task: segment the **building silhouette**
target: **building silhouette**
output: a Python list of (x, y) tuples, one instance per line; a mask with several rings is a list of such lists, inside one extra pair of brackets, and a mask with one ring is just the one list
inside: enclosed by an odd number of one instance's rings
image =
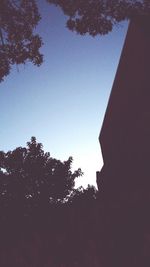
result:
[(121, 56), (119, 64), (106, 111), (102, 127), (99, 138), (104, 162), (101, 172), (98, 173), (97, 178), (97, 182), (99, 190), (105, 199), (119, 203), (123, 202), (130, 205), (135, 204), (148, 203), (149, 198), (150, 178), (150, 27), (150, 17), (141, 17), (143, 16), (133, 18), (130, 23)]

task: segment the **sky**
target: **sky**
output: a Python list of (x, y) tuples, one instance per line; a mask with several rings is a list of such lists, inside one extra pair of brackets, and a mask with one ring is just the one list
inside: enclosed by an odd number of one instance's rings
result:
[(10, 74), (0, 85), (0, 149), (6, 152), (20, 146), (25, 146), (32, 136), (36, 137), (38, 142), (42, 143), (44, 148), (45, 152), (50, 152), (51, 156), (62, 161), (67, 160), (69, 156), (73, 156), (73, 170), (80, 167), (84, 173), (84, 176), (76, 181), (76, 187), (81, 186), (85, 187), (89, 184), (96, 186), (96, 171), (100, 170), (103, 164), (102, 156), (98, 139), (104, 116), (112, 86), (127, 30), (127, 22), (116, 27), (112, 32), (105, 36), (98, 36), (94, 38), (89, 36), (81, 36), (68, 30), (65, 26), (66, 22), (66, 18), (60, 9), (50, 5), (43, 1), (39, 1), (39, 6), (42, 17), (42, 19), (36, 31), (42, 36), (44, 44), (41, 49), (44, 56), (44, 63), (39, 67), (34, 66), (29, 62), (25, 66), (13, 67)]

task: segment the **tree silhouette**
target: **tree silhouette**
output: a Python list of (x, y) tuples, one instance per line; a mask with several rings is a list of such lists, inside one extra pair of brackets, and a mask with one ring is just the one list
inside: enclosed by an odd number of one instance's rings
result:
[(97, 190), (91, 185), (86, 189), (82, 188), (74, 189), (74, 180), (82, 174), (81, 170), (71, 171), (72, 158), (71, 157), (66, 161), (62, 162), (51, 157), (49, 153), (44, 152), (42, 144), (37, 142), (35, 137), (32, 137), (30, 142), (27, 143), (27, 147), (18, 147), (12, 151), (4, 152), (0, 150), (0, 233), (1, 237), (0, 244), (0, 266), (54, 266), (88, 266), (88, 262), (99, 260), (99, 254), (97, 250), (98, 243), (97, 232), (98, 234), (97, 211)]
[(12, 151), (5, 153), (1, 151), (0, 154), (0, 192), (1, 208), (6, 211), (5, 207), (8, 207), (10, 212), (12, 207), (13, 212), (26, 214), (35, 208), (45, 208), (52, 203), (56, 203), (63, 202), (73, 190), (75, 183), (76, 178), (82, 175), (81, 168), (73, 172), (71, 171), (72, 157), (71, 157), (66, 161), (62, 162), (51, 157), (50, 158), (50, 153), (46, 153), (44, 152), (42, 144), (37, 142), (35, 137), (32, 137), (30, 142), (27, 143), (27, 148), (19, 147)]
[(92, 187), (89, 186), (86, 190), (82, 188), (74, 190), (73, 195), (68, 201), (57, 205), (50, 205), (51, 207), (45, 215), (44, 218), (41, 210), (38, 217), (32, 215), (30, 223), (24, 217), (22, 221), (18, 220), (6, 220), (2, 224), (0, 220), (0, 233), (1, 237), (0, 242), (0, 266), (17, 266), (21, 267), (28, 266), (62, 266), (66, 267), (71, 266), (98, 266), (94, 264), (95, 259), (99, 260), (100, 253), (96, 250), (98, 245), (99, 236), (98, 235), (97, 210), (96, 190)]
[(35, 65), (39, 66), (42, 62), (42, 56), (39, 51), (39, 49), (42, 45), (42, 41), (38, 34), (34, 34), (34, 29), (37, 25), (40, 19), (40, 15), (38, 10), (36, 0), (1, 0), (0, 3), (0, 59), (1, 63), (0, 72), (0, 81), (2, 81), (5, 76), (9, 74), (12, 65), (17, 64), (25, 63), (27, 61), (31, 61)]
[(122, 21), (130, 18), (135, 15), (140, 14), (150, 14), (150, 4), (149, 0), (85, 0), (48, 0), (48, 2), (60, 7), (63, 11), (65, 15), (69, 16), (69, 19), (67, 21), (67, 26), (70, 30), (75, 31), (80, 34), (83, 35), (87, 33), (93, 36), (106, 34), (112, 30), (113, 26)]

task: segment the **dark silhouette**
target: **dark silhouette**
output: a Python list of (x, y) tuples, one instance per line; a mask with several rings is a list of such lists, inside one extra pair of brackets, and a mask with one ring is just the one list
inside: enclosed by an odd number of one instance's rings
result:
[(106, 34), (112, 30), (113, 26), (120, 22), (124, 20), (129, 19), (136, 15), (144, 15), (150, 14), (150, 4), (149, 0), (91, 0), (77, 0), (79, 1), (73, 0), (48, 0), (48, 2), (60, 7), (63, 11), (65, 15), (69, 16), (69, 19), (67, 21), (67, 26), (70, 30), (75, 31), (80, 34), (83, 35), (87, 33), (93, 36)]
[(79, 169), (72, 173), (71, 168), (72, 157), (64, 162), (51, 158), (49, 153), (43, 153), (42, 144), (36, 142), (36, 138), (32, 137), (30, 142), (27, 143), (27, 148), (20, 147), (6, 153), (0, 152), (0, 238), (0, 266), (13, 266), (18, 267), (33, 266), (37, 267), (43, 266), (47, 267), (92, 266), (96, 267), (99, 261), (99, 256), (98, 248), (99, 244), (97, 230), (97, 192), (94, 187), (74, 189), (74, 180), (83, 173)]
[[(86, 189), (81, 188), (75, 189), (72, 182), (68, 187), (68, 180), (73, 179), (82, 173), (79, 169), (78, 171), (71, 173), (69, 160), (63, 163), (50, 157), (49, 153), (44, 153), (41, 144), (36, 142), (36, 138), (32, 138), (25, 149), (21, 147), (6, 153), (0, 152), (0, 168), (1, 166), (0, 178), (0, 266), (5, 266), (28, 267), (33, 266), (38, 267), (42, 266), (49, 267), (68, 267), (72, 266), (81, 267), (107, 267), (112, 266), (121, 267), (130, 266), (149, 267), (149, 250), (150, 246), (149, 237), (148, 205), (146, 210), (142, 210), (140, 205), (127, 203), (118, 196), (114, 180), (114, 186), (111, 190), (110, 182), (107, 184), (102, 181), (102, 188), (97, 192), (94, 187), (90, 186)], [(102, 174), (103, 178), (111, 179), (110, 169), (103, 169)], [(60, 195), (61, 179), (65, 181)], [(58, 176), (54, 174), (59, 168), (59, 182), (57, 181)], [(56, 185), (54, 191), (53, 185), (56, 177)], [(52, 182), (47, 183), (48, 179)], [(66, 192), (70, 192), (68, 196)]]
[(149, 86), (150, 82), (149, 68), (150, 62), (149, 50), (150, 44), (150, 38), (149, 29), (150, 17), (136, 17), (130, 24), (121, 57), (108, 105), (100, 135), (100, 140), (104, 162), (103, 172), (102, 176), (106, 176), (103, 182), (108, 184), (112, 193), (116, 196), (117, 189), (122, 187), (120, 198), (123, 201), (135, 202), (143, 200), (149, 201), (149, 193), (148, 189), (150, 184), (149, 177), (150, 172), (149, 167), (149, 154), (150, 142), (149, 138), (150, 128), (149, 124), (150, 108), (149, 104), (150, 94)]
[[(76, 170), (72, 174), (71, 168), (72, 160), (72, 156), (66, 161), (62, 162), (51, 157), (50, 158), (50, 153), (44, 153), (43, 148), (41, 143), (37, 143), (35, 137), (32, 137), (30, 142), (27, 143), (27, 148), (23, 147), (19, 147), (12, 151), (5, 153), (1, 151), (0, 154), (0, 165), (1, 171), (0, 176), (1, 190), (1, 194), (0, 196), (5, 207), (6, 204), (5, 201), (10, 203), (11, 206), (15, 206), (17, 208), (16, 213), (20, 211), (25, 213), (31, 209), (31, 206), (36, 209), (36, 205), (37, 206), (41, 205), (45, 209), (47, 205), (51, 202), (56, 203), (60, 201), (63, 202), (70, 195), (73, 190), (76, 178), (82, 175), (81, 169)], [(25, 210), (23, 212), (23, 206)]]
[(6, 75), (8, 75), (10, 71), (12, 65), (25, 63), (28, 61), (30, 61), (35, 65), (39, 66), (42, 62), (42, 56), (39, 51), (39, 49), (42, 45), (42, 41), (38, 34), (34, 34), (34, 29), (37, 25), (40, 19), (40, 15), (38, 10), (36, 0), (26, 0), (28, 1), (22, 0), (17, 1), (15, 0), (1, 0), (0, 3), (0, 60), (1, 64), (0, 69), (0, 81), (2, 81)]
[(100, 193), (101, 204), (107, 213), (106, 217), (108, 230), (113, 242), (113, 247), (108, 246), (109, 254), (114, 254), (107, 266), (150, 266), (150, 258), (148, 252), (150, 253), (150, 244), (149, 240), (150, 226), (150, 216), (148, 211), (150, 206), (150, 169), (149, 164), (150, 138), (150, 128), (149, 124), (150, 116), (150, 89), (149, 91), (150, 79), (149, 71), (150, 67), (150, 34), (149, 29), (150, 21), (150, 17), (146, 16), (140, 16), (133, 18), (130, 24), (113, 86), (109, 101), (100, 135), (100, 142), (104, 161), (104, 165), (101, 171), (98, 175), (98, 185)]

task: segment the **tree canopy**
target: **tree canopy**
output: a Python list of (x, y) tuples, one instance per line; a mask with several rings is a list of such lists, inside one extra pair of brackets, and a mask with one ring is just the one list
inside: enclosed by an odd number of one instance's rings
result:
[(75, 31), (80, 34), (83, 35), (87, 33), (93, 36), (95, 36), (99, 34), (102, 35), (106, 34), (112, 30), (113, 26), (122, 21), (130, 18), (135, 15), (140, 14), (150, 14), (150, 0), (85, 0), (47, 0), (48, 2), (60, 7), (63, 11), (65, 15), (69, 16), (67, 22), (67, 26), (70, 30)]
[[(76, 178), (82, 175), (81, 168), (73, 172), (71, 171), (72, 157), (71, 157), (66, 161), (62, 162), (59, 160), (50, 157), (50, 153), (44, 152), (42, 144), (37, 142), (35, 137), (32, 137), (30, 142), (27, 143), (27, 147), (19, 147), (12, 151), (9, 151), (6, 153), (0, 150), (0, 208), (4, 209), (13, 205), (16, 211), (21, 210), (21, 212), (28, 212), (27, 209), (33, 209), (40, 206), (43, 207), (47, 207), (51, 203), (56, 203), (63, 202), (71, 193), (74, 189), (75, 181)], [(26, 211), (24, 211), (24, 206)]]
[(1, 64), (0, 71), (0, 81), (2, 81), (9, 73), (12, 65), (17, 64), (26, 63), (24, 62), (30, 61), (34, 64), (39, 66), (42, 62), (42, 56), (39, 50), (42, 44), (42, 40), (38, 34), (34, 34), (34, 30), (38, 23), (41, 18), (38, 9), (37, 4), (35, 0), (1, 0), (0, 3), (0, 60)]
[[(0, 59), (1, 63), (0, 70), (0, 83), (9, 73), (13, 64), (23, 64), (29, 61), (38, 66), (42, 64), (43, 58), (39, 48), (42, 46), (42, 40), (40, 35), (33, 33), (41, 18), (37, 0), (0, 0)], [(150, 14), (150, 0), (75, 0), (45, 0), (49, 3), (58, 6), (63, 10), (64, 14), (68, 16), (67, 27), (71, 30), (83, 35), (88, 33), (93, 36), (106, 34), (112, 30), (113, 26), (119, 22), (129, 18), (135, 14)]]

